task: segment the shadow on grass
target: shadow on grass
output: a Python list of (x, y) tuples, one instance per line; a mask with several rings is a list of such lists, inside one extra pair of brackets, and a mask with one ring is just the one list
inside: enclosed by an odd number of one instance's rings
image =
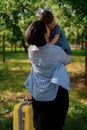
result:
[(72, 72), (74, 73), (70, 73), (70, 77), (71, 85), (72, 88), (77, 88), (80, 87), (78, 88), (85, 87), (86, 87), (85, 80), (85, 73), (84, 72), (80, 73), (76, 73)]
[(13, 119), (12, 118), (0, 117), (0, 130), (13, 130)]
[(65, 127), (64, 125), (64, 130), (87, 130), (87, 105), (85, 105), (82, 103), (76, 100), (72, 100), (74, 99), (70, 100), (70, 105), (66, 120)]
[(18, 91), (22, 92), (24, 87), (24, 83), (27, 77), (28, 76), (31, 69), (31, 63), (23, 61), (22, 62), (20, 61), (18, 62), (17, 60), (16, 62), (12, 61), (11, 60), (11, 64), (10, 61), (5, 64), (1, 64), (0, 73), (0, 87), (1, 85), (0, 89), (0, 93), (1, 93), (7, 90), (11, 90), (16, 92)]
[[(3, 92), (6, 91), (7, 93), (7, 90), (15, 93), (16, 99), (13, 100), (11, 96), (9, 100), (8, 97), (6, 103), (5, 101), (0, 102), (0, 105), (3, 107), (0, 107), (0, 130), (13, 130), (13, 123), (12, 116), (8, 118), (9, 117), (4, 117), (2, 113), (4, 112), (4, 113), (8, 114), (8, 113), (13, 111), (13, 108), (15, 104), (16, 104), (18, 100), (17, 99), (18, 98), (23, 98), (23, 94), (25, 90), (24, 83), (30, 71), (31, 67), (32, 66), (28, 63), (25, 63), (25, 60), (24, 62), (20, 62), (20, 58), (23, 60), (28, 59), (27, 56), (27, 54), (24, 55), (22, 52), (22, 54), (18, 54), (18, 57), (16, 53), (8, 53), (7, 60), (11, 60), (10, 62), (2, 65), (1, 63), (0, 78), (0, 93), (3, 94), (8, 94)], [(87, 89), (85, 86), (85, 79), (84, 81), (85, 76), (84, 73), (82, 73), (78, 74), (74, 72), (69, 75), (71, 75), (70, 80), (71, 78), (71, 84), (70, 101), (70, 105), (69, 110), (66, 121), (64, 128), (64, 130), (87, 130), (87, 105), (85, 105), (85, 101), (87, 100)], [(80, 61), (81, 63), (84, 62), (83, 55), (84, 57), (84, 52), (81, 51), (77, 52), (74, 51), (72, 55), (75, 56), (79, 55), (78, 56), (74, 61)], [(17, 93), (18, 91), (22, 94), (21, 95), (20, 95), (17, 97)], [(80, 57), (80, 56), (82, 56), (82, 62)], [(12, 60), (16, 60), (17, 61), (12, 62)], [(22, 97), (20, 96), (22, 95)], [(83, 103), (82, 101), (83, 99)]]
[(0, 76), (0, 85), (3, 87), (0, 88), (0, 92), (2, 92), (9, 89), (9, 90), (16, 91), (21, 91), (19, 92), (23, 91), (22, 88), (23, 90), (24, 83), (28, 75), (28, 72), (18, 71), (19, 70), (15, 71), (17, 70), (13, 71), (15, 70), (10, 70), (9, 72), (9, 70), (4, 73), (2, 69)]
[[(76, 100), (72, 100), (74, 99), (70, 100), (70, 105), (66, 120), (64, 127), (64, 129), (62, 130), (87, 130), (87, 106), (83, 104)], [(7, 130), (5, 129), (9, 130), (13, 130), (13, 118), (11, 117), (7, 118), (9, 117), (0, 117), (0, 122), (1, 126), (0, 124), (0, 130)]]
[(72, 72), (70, 77), (71, 85), (71, 91), (76, 92), (76, 96), (77, 98), (87, 100), (87, 84), (85, 82), (85, 73), (84, 72), (79, 74), (73, 73)]
[(65, 125), (63, 130), (87, 130), (87, 88), (85, 84), (85, 73), (77, 74), (75, 73), (71, 73), (71, 84), (70, 99), (70, 103), (69, 110), (67, 116)]
[[(84, 80), (84, 73), (79, 75), (74, 74), (72, 75), (71, 73), (71, 85), (73, 82), (73, 86), (70, 87), (72, 87), (74, 92), (71, 92), (70, 103), (70, 105), (66, 120), (64, 127), (64, 129), (62, 130), (87, 130), (87, 105), (86, 105), (83, 103), (79, 101), (84, 98), (85, 99), (87, 99), (87, 91), (86, 91), (87, 89), (83, 91), (84, 87), (80, 88), (79, 86), (80, 82), (83, 82), (84, 85), (83, 78)], [(23, 83), (28, 75), (28, 72), (26, 71), (22, 72), (24, 71), (11, 71), (9, 72), (8, 73), (8, 79), (10, 76), (10, 79), (12, 83), (12, 84), (8, 84), (6, 89), (6, 84), (7, 84), (6, 79), (2, 80), (5, 82), (5, 87), (3, 90), (2, 88), (2, 93), (5, 90), (13, 88), (11, 89), (16, 92), (19, 91), (23, 94)], [(13, 120), (12, 116), (8, 118), (9, 117), (4, 117), (3, 114), (0, 117), (0, 130), (13, 130)], [(6, 112), (12, 112), (14, 105), (18, 102), (12, 101), (7, 100), (9, 101), (5, 102), (5, 106), (4, 106), (4, 104), (2, 108), (5, 113), (6, 110), (10, 110)], [(17, 78), (14, 76), (15, 74), (17, 77)], [(16, 80), (18, 82), (15, 84)], [(13, 83), (14, 85), (12, 85)], [(22, 77), (21, 76), (22, 74)], [(21, 80), (22, 79), (22, 82)], [(75, 93), (77, 94), (74, 94)], [(5, 107), (6, 106), (6, 109)]]

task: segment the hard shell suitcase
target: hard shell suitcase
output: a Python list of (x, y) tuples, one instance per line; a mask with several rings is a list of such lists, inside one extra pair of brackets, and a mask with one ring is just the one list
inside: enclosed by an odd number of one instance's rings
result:
[(33, 117), (32, 104), (30, 100), (28, 104), (26, 103), (19, 103), (14, 106), (13, 115), (13, 130), (35, 130), (33, 126)]

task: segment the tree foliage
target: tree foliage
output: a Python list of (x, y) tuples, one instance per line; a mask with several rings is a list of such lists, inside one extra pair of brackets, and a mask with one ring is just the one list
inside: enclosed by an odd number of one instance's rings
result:
[[(49, 1), (43, 0), (44, 1), (36, 0), (0, 0), (0, 36), (3, 37), (4, 37), (5, 34), (5, 39), (8, 40), (13, 43), (16, 44), (17, 41), (21, 41), (25, 49), (26, 47), (26, 45), (24, 41), (24, 33), (26, 29), (29, 25), (32, 22), (37, 19), (39, 15), (44, 9), (51, 9), (55, 17), (56, 21), (61, 27), (65, 32), (71, 43), (75, 40), (80, 41), (86, 37), (87, 21), (87, 6), (84, 6), (87, 4), (87, 0), (66, 0), (47, 0)], [(6, 39), (7, 35), (9, 37)], [(9, 36), (8, 34), (9, 32)]]
[[(77, 37), (77, 34), (81, 34), (83, 27), (84, 26), (80, 24), (83, 22), (84, 23), (79, 15), (76, 14), (76, 6), (73, 10), (73, 5), (74, 4), (70, 5), (71, 3), (67, 0), (51, 0), (47, 1), (43, 0), (44, 1), (34, 0), (3, 0), (5, 1), (0, 0), (0, 18), (1, 22), (0, 27), (2, 30), (6, 29), (6, 30), (10, 30), (12, 33), (10, 34), (14, 36), (13, 38), (14, 44), (17, 41), (22, 39), (23, 37), (24, 32), (28, 25), (32, 22), (37, 18), (38, 14), (40, 14), (43, 9), (48, 9), (52, 10), (53, 13), (55, 17), (57, 22), (63, 29), (66, 33), (68, 37), (69, 36), (73, 35), (73, 37)], [(72, 3), (74, 2), (70, 0)], [(86, 19), (84, 16), (84, 20)], [(1, 31), (1, 32), (2, 33), (4, 31)]]
[[(65, 7), (70, 7), (70, 10), (73, 11), (75, 12), (73, 13), (77, 16), (76, 17), (80, 18), (78, 19), (79, 21), (78, 22), (82, 24), (84, 33), (84, 38), (86, 36), (87, 32), (87, 5), (86, 7), (87, 3), (87, 0), (82, 1), (84, 0), (61, 0), (63, 4), (64, 4), (68, 5)], [(87, 38), (86, 37), (86, 39), (87, 39)]]
[(67, 3), (65, 4), (70, 4), (71, 5), (71, 9), (75, 11), (76, 16), (80, 17), (80, 21), (78, 22), (82, 21), (81, 22), (83, 26), (83, 32), (82, 32), (84, 40), (85, 40), (85, 80), (86, 82), (85, 82), (87, 86), (87, 6), (86, 7), (87, 3), (87, 0), (82, 1), (84, 0), (63, 0), (61, 1)]
[[(73, 42), (73, 40), (77, 40), (78, 42), (82, 42), (82, 46), (84, 40), (87, 41), (87, 4), (87, 0), (48, 0), (49, 1), (44, 0), (40, 1), (41, 0), (4, 0), (0, 0), (0, 39), (2, 41), (3, 47), (3, 53), (5, 50), (5, 40), (11, 40), (9, 41), (15, 44), (18, 42), (16, 41), (21, 41), (22, 44), (26, 51), (26, 45), (24, 39), (24, 33), (26, 29), (29, 25), (32, 22), (37, 19), (39, 15), (44, 9), (51, 9), (55, 17), (57, 23), (60, 24), (61, 27), (65, 32), (68, 37), (70, 42)], [(86, 50), (85, 60), (86, 70), (86, 76), (87, 74), (87, 44), (85, 44)], [(9, 37), (6, 39), (7, 35)], [(86, 41), (85, 43), (87, 43)], [(4, 55), (5, 57), (5, 54)]]

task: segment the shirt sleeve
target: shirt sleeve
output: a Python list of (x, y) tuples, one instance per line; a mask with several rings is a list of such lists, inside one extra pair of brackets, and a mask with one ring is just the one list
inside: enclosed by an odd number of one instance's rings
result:
[(59, 25), (56, 24), (55, 29), (55, 35), (60, 35), (61, 34), (61, 30)]
[(72, 61), (70, 56), (67, 54), (65, 52), (61, 47), (56, 46), (55, 48), (55, 52), (56, 54), (55, 55), (58, 60), (59, 61), (65, 65), (69, 64), (70, 62), (71, 64), (71, 60)]

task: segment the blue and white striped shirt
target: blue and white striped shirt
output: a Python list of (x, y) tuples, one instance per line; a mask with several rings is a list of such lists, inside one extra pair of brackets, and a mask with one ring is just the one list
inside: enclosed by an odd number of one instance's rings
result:
[(24, 84), (25, 86), (30, 92), (34, 99), (36, 99), (38, 101), (49, 101), (54, 100), (57, 94), (59, 85), (68, 90), (70, 89), (70, 84), (69, 75), (64, 65), (70, 64), (71, 60), (70, 56), (65, 53), (62, 48), (55, 45), (51, 45), (47, 44), (47, 45), (41, 47), (31, 46), (28, 49), (28, 55), (30, 60), (32, 64), (32, 69), (29, 75)]

